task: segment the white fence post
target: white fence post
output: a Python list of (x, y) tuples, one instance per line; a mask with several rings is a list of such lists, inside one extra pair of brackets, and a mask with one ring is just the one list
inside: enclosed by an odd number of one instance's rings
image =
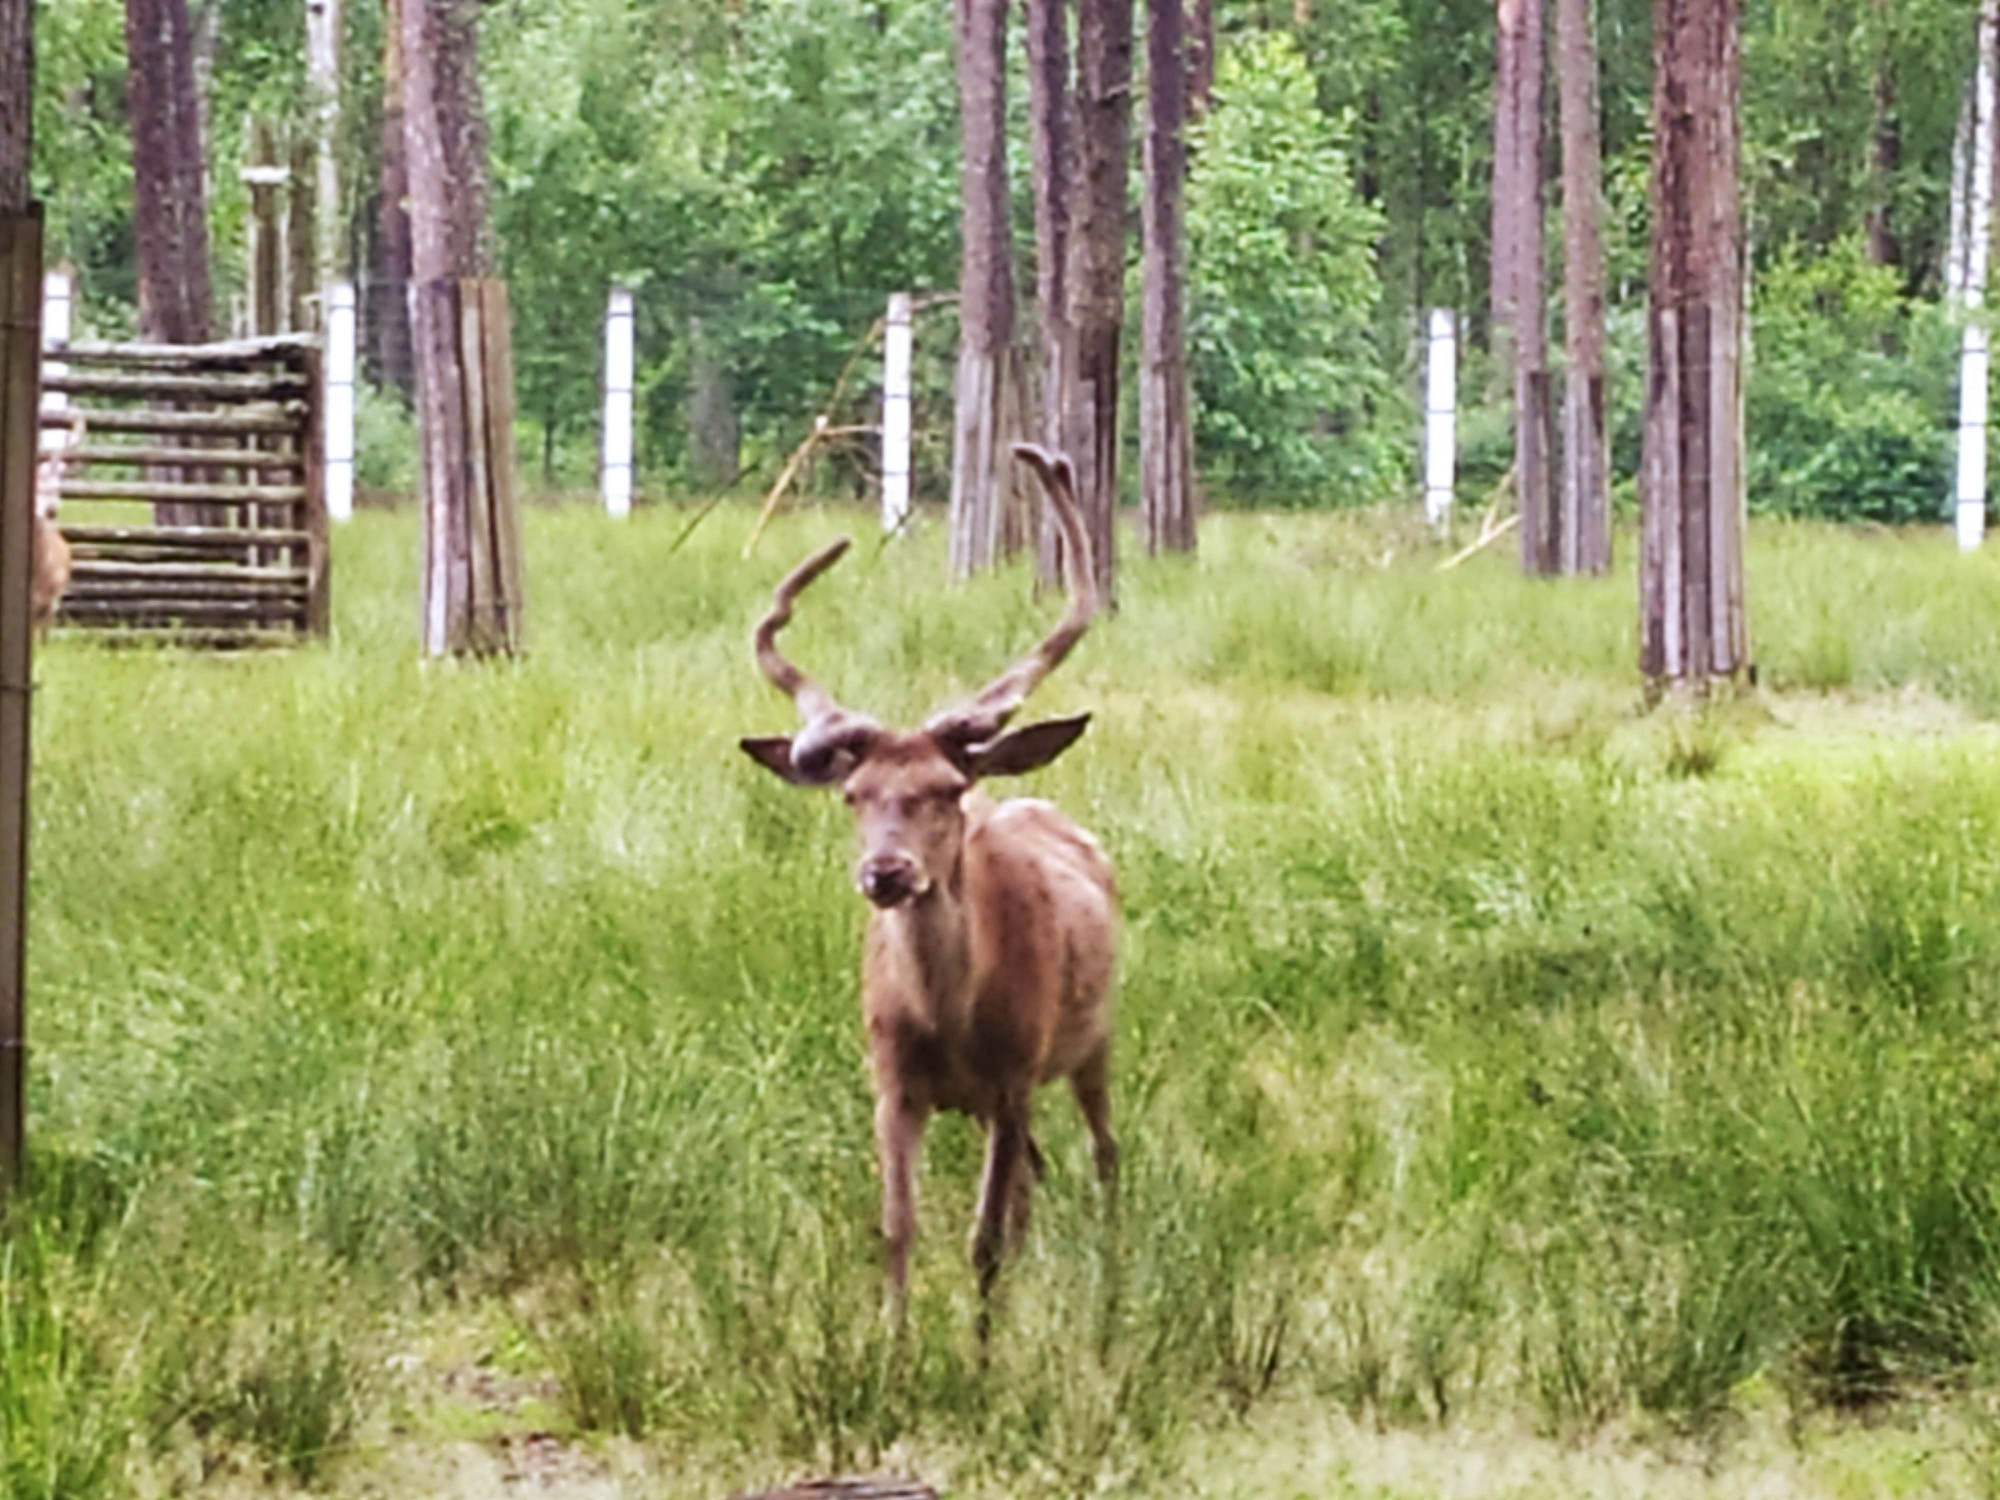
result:
[(884, 343), (882, 438), (882, 523), (885, 531), (894, 532), (904, 524), (910, 512), (911, 434), (911, 377), (913, 340), (911, 295), (900, 291), (889, 297)]
[(1983, 540), (1987, 481), (1988, 343), (1985, 327), (1974, 321), (1965, 327), (1962, 337), (1955, 521), (1956, 538), (1962, 550), (1975, 550)]
[(356, 439), (356, 349), (357, 335), (356, 290), (351, 280), (334, 282), (326, 288), (324, 313), (326, 333), (325, 397), (323, 441), (326, 507), (330, 520), (343, 523), (353, 516)]
[(635, 353), (633, 299), (630, 289), (614, 286), (609, 294), (605, 319), (605, 367), (602, 427), (602, 497), (607, 515), (618, 519), (629, 515), (633, 488), (633, 397)]
[[(45, 273), (44, 280), (42, 328), (44, 347), (67, 343), (73, 335), (74, 278), (67, 269), (59, 268)], [(40, 433), (38, 446), (45, 452), (68, 445), (70, 435), (61, 428), (43, 427)], [(44, 391), (41, 398), (42, 410), (50, 412), (62, 412), (68, 408), (70, 398), (64, 393)], [(69, 366), (64, 361), (46, 361), (43, 367), (44, 377), (66, 374)]]
[(1441, 532), (1448, 525), (1453, 504), (1455, 480), (1455, 431), (1456, 345), (1454, 313), (1449, 309), (1433, 308), (1429, 314), (1425, 417), (1425, 513), (1430, 524)]

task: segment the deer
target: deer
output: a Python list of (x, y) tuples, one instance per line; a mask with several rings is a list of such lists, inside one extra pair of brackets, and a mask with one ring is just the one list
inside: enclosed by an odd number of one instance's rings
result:
[(1109, 1080), (1117, 898), (1111, 862), (1095, 839), (1045, 799), (989, 797), (979, 783), (1046, 767), (1080, 738), (1090, 714), (1007, 727), (1026, 699), (1077, 645), (1097, 608), (1088, 538), (1078, 509), (1071, 460), (1035, 444), (1019, 443), (1012, 450), (1037, 473), (1061, 535), (1068, 606), (1052, 632), (979, 691), (906, 730), (846, 708), (780, 653), (776, 641), (799, 595), (843, 555), (851, 539), (840, 537), (798, 565), (779, 585), (751, 640), (757, 667), (800, 713), (796, 734), (743, 738), (740, 747), (755, 761), (794, 787), (840, 789), (854, 817), (859, 849), (852, 880), (871, 907), (861, 958), (860, 996), (873, 1092), (888, 1314), (897, 1330), (905, 1325), (909, 1260), (915, 1236), (918, 1156), (926, 1123), (938, 1111), (971, 1116), (986, 1132), (985, 1161), (968, 1249), (979, 1289), (978, 1337), (984, 1346), (1001, 1262), (1027, 1228), (1030, 1184), (1046, 1170), (1031, 1128), (1033, 1094), (1042, 1085), (1066, 1079), (1090, 1135), (1095, 1169), (1109, 1211), (1115, 1212), (1119, 1149), (1111, 1127)]
[(69, 433), (38, 459), (32, 537), (30, 602), (33, 627), (38, 639), (46, 639), (58, 606), (70, 580), (72, 569), (71, 548), (54, 521), (60, 506), (62, 477), (72, 458), (72, 450), (82, 444), (86, 431), (86, 421), (80, 414), (74, 418)]

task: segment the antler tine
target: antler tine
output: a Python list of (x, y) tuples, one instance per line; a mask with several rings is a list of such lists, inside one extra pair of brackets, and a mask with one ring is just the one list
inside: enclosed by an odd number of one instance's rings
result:
[(809, 723), (844, 712), (828, 692), (782, 655), (776, 645), (776, 636), (792, 619), (792, 607), (799, 594), (835, 563), (849, 548), (851, 539), (843, 535), (802, 562), (783, 579), (774, 592), (771, 609), (756, 626), (752, 639), (757, 665), (775, 686), (794, 700), (803, 721)]
[(1068, 456), (1034, 443), (1020, 442), (1012, 446), (1013, 454), (1034, 469), (1052, 506), (1062, 541), (1062, 561), (1070, 603), (1058, 624), (1035, 648), (965, 702), (936, 714), (927, 727), (973, 743), (998, 733), (1038, 685), (1066, 658), (1085, 632), (1098, 606), (1089, 538), (1075, 496), (1074, 469)]

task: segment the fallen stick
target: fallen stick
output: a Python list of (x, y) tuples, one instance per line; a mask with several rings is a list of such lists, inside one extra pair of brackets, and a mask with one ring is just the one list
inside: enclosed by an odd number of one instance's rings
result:
[(1519, 513), (1515, 512), (1490, 529), (1482, 528), (1482, 535), (1438, 566), (1437, 571), (1446, 571), (1456, 567), (1488, 546), (1517, 525), (1520, 519)]

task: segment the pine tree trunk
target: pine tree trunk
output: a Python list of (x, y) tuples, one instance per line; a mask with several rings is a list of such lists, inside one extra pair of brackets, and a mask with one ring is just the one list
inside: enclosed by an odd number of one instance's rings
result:
[(1497, 0), (1495, 139), (1493, 195), (1492, 308), (1496, 370), (1506, 370), (1514, 397), (1514, 474), (1521, 516), (1522, 565), (1530, 575), (1558, 572), (1561, 553), (1560, 519), (1551, 482), (1553, 427), (1543, 316), (1543, 188), (1541, 123), (1544, 52), (1541, 0)]
[(949, 528), (950, 572), (957, 579), (993, 567), (1002, 558), (1008, 538), (1007, 519), (1014, 508), (1014, 467), (1009, 448), (1018, 433), (1019, 405), (1013, 389), (1020, 375), (1013, 345), (1015, 315), (1006, 166), (1005, 63), (1007, 0), (957, 0), (957, 78), (961, 109), (962, 254), (960, 284), (960, 341), (955, 391), (953, 460)]
[(1190, 116), (1198, 118), (1207, 113), (1212, 100), (1216, 61), (1213, 6), (1215, 0), (1193, 0), (1188, 41), (1189, 96), (1188, 105)]
[(1148, 131), (1146, 136), (1140, 394), (1142, 525), (1147, 552), (1195, 550), (1197, 534), (1185, 339), (1182, 212), (1186, 170), (1185, 132), (1187, 93), (1183, 0), (1148, 0)]
[(1080, 504), (1092, 543), (1100, 597), (1107, 602), (1115, 600), (1115, 518), (1117, 498), (1119, 370), (1122, 329), (1133, 47), (1133, 0), (1079, 0), (1076, 104), (1078, 177), (1071, 222), (1067, 279), (1075, 353), (1070, 408), (1065, 421), (1065, 446), (1077, 468)]
[(740, 422), (727, 373), (699, 318), (689, 319), (690, 351), (688, 401), (691, 469), (694, 483), (698, 490), (726, 490), (737, 482), (740, 470)]
[[(306, 0), (309, 90), (313, 121), (312, 140), (312, 290), (316, 296), (339, 274), (344, 261), (337, 153), (340, 115), (339, 47), (341, 31), (340, 0)], [(304, 183), (300, 180), (294, 191), (304, 194)]]
[(30, 203), (30, 169), (32, 153), (35, 0), (0, 0), (0, 215), (25, 213)]
[(408, 205), (409, 183), (406, 152), (402, 38), (402, 0), (384, 0), (383, 102), (373, 301), (375, 377), (378, 384), (398, 391), (408, 403), (414, 396), (414, 374), (409, 321), (409, 287), (411, 276), (411, 229)]
[[(1073, 332), (1069, 325), (1068, 262), (1076, 174), (1074, 105), (1069, 56), (1068, 0), (1027, 0), (1026, 22), (1031, 146), (1036, 235), (1036, 293), (1040, 343), (1040, 436), (1048, 446), (1062, 447), (1065, 418), (1072, 401)], [(1038, 537), (1037, 577), (1046, 584), (1057, 583), (1059, 533), (1052, 516), (1045, 513)]]
[(1746, 680), (1750, 673), (1742, 549), (1744, 506), (1741, 364), (1744, 328), (1741, 221), (1738, 196), (1739, 0), (1654, 0), (1654, 140), (1647, 381), (1641, 492), (1641, 669), (1653, 685), (1700, 696), (1716, 683)]
[(1954, 134), (1948, 207), (1948, 223), (1943, 279), (1947, 300), (1955, 302), (1964, 296), (1969, 220), (1969, 186), (1975, 91), (1969, 80), (1962, 91), (1961, 108)]
[(1611, 562), (1608, 495), (1609, 461), (1605, 409), (1605, 274), (1601, 230), (1601, 173), (1596, 50), (1588, 0), (1558, 0), (1557, 19), (1563, 153), (1564, 267), (1566, 351), (1559, 567), (1564, 574), (1606, 572)]
[(413, 286), (411, 295), (420, 449), (420, 499), (424, 522), (422, 644), (425, 655), (510, 653), (518, 648), (521, 629), (520, 565), (513, 468), (513, 390), (510, 325), (504, 286), (491, 278), (487, 220), (486, 136), (477, 71), (476, 0), (404, 0), (405, 138), (410, 178)]
[(129, 65), (128, 90), (134, 155), (135, 229), (139, 279), (139, 319), (142, 336), (158, 343), (199, 343), (211, 338), (211, 289), (204, 181), (204, 157), (193, 68), (193, 40), (186, 0), (127, 0), (125, 16)]
[(1892, 222), (1892, 201), (1897, 173), (1901, 165), (1901, 137), (1896, 105), (1888, 0), (1872, 0), (1872, 21), (1876, 44), (1876, 62), (1873, 84), (1870, 141), (1870, 204), (1865, 217), (1866, 248), (1870, 263), (1891, 268), (1901, 262), (1901, 247)]

